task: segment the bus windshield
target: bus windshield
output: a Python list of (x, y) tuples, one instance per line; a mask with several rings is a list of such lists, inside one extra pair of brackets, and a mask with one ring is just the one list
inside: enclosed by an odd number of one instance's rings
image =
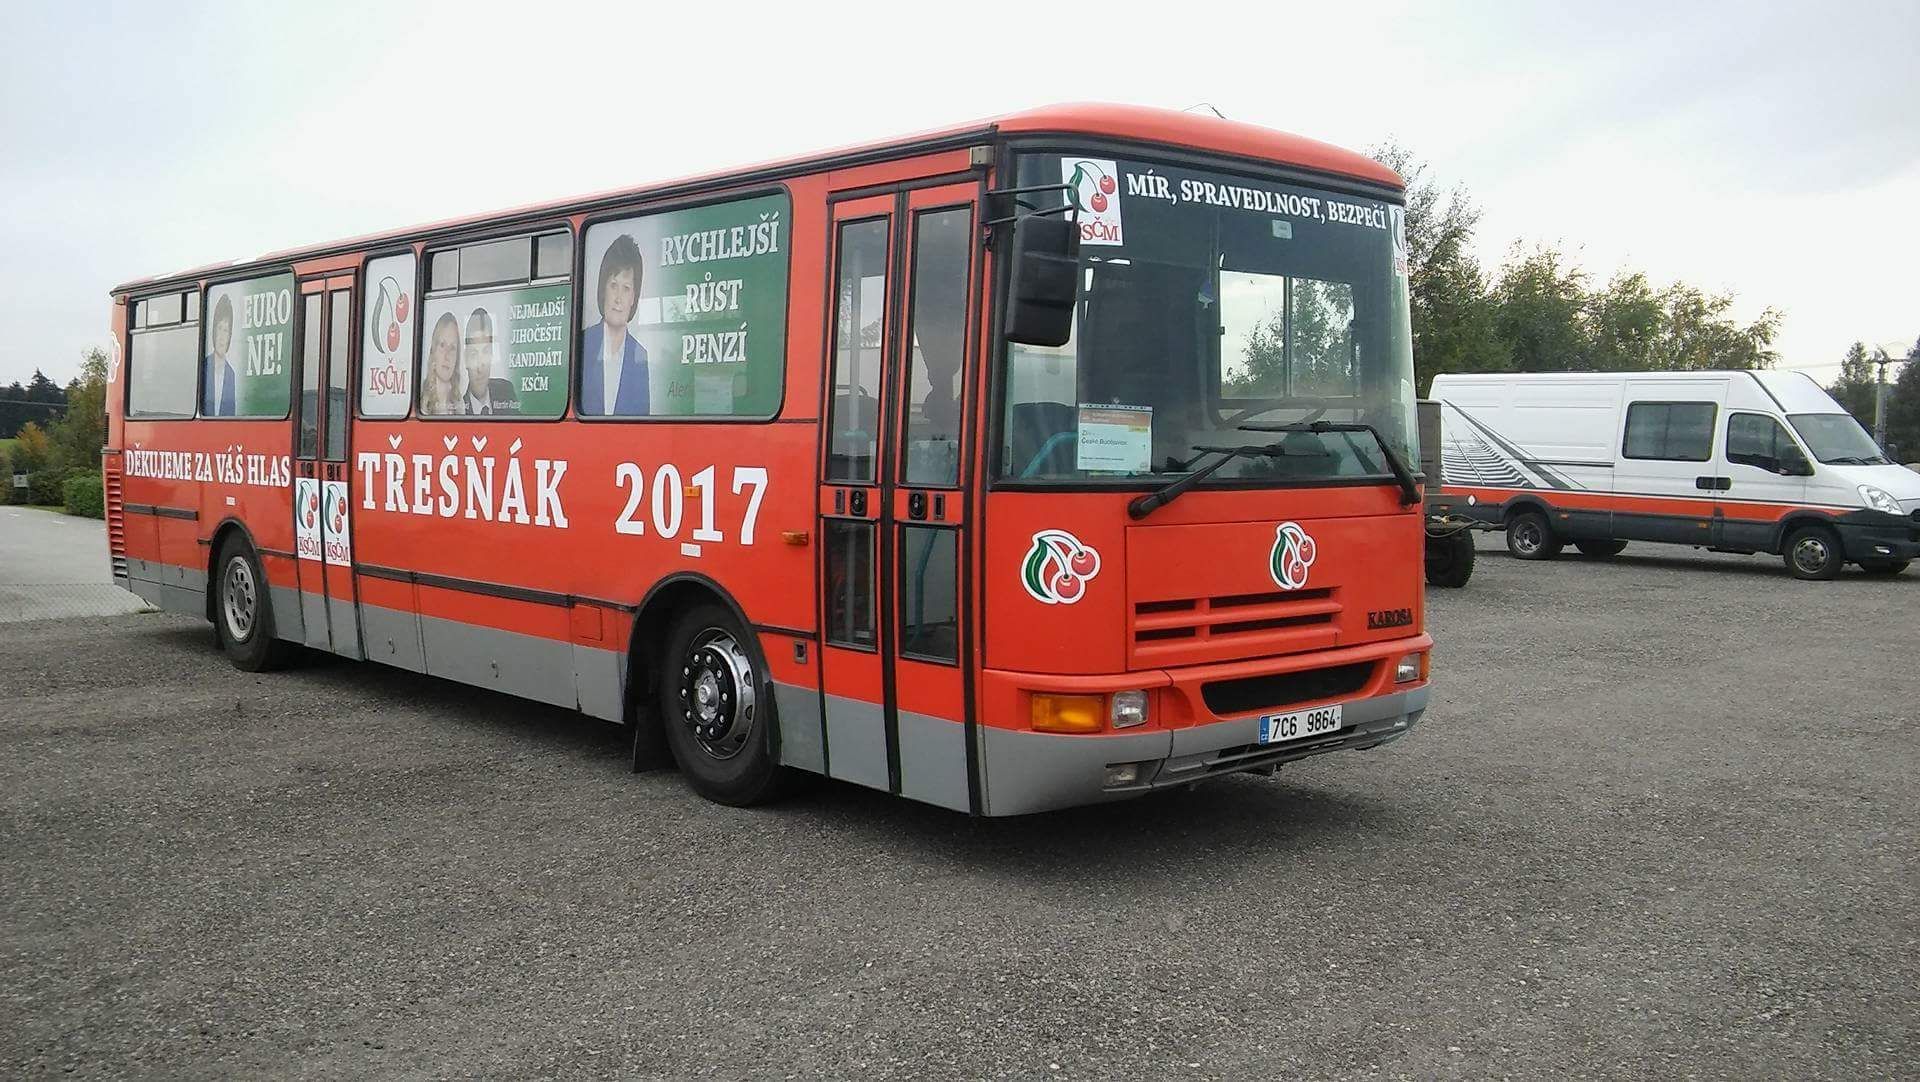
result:
[[(1303, 483), (1391, 476), (1379, 447), (1364, 431), (1263, 433), (1242, 429), (1327, 421), (1369, 423), (1408, 461), (1418, 461), (1402, 207), (1374, 198), (1167, 164), (1052, 153), (1022, 155), (1016, 173), (1020, 187), (1065, 184), (1065, 198), (1076, 205), (1081, 238), (1080, 293), (1070, 342), (1058, 349), (1008, 343), (1003, 357), (999, 477), (1034, 482), (1136, 482), (1178, 476), (1204, 466), (1211, 457), (1201, 447), (1260, 445), (1266, 451), (1234, 457), (1212, 479)], [(1041, 193), (1038, 205), (1054, 205), (1052, 193)]]
[(1845, 413), (1826, 414), (1791, 414), (1788, 419), (1817, 459), (1824, 464), (1869, 465), (1887, 464), (1888, 460), (1873, 439), (1852, 415)]

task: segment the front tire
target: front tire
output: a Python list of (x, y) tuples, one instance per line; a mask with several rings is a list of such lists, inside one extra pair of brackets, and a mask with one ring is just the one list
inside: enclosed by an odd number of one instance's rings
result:
[(1610, 558), (1617, 555), (1624, 550), (1628, 542), (1617, 540), (1580, 540), (1574, 542), (1576, 549), (1588, 558)]
[(1784, 546), (1782, 557), (1786, 567), (1795, 578), (1812, 581), (1825, 581), (1837, 578), (1845, 561), (1837, 535), (1830, 528), (1819, 525), (1802, 525), (1790, 532)]
[(1862, 571), (1870, 575), (1890, 577), (1900, 575), (1908, 568), (1910, 561), (1903, 559), (1872, 559), (1859, 561)]
[(774, 737), (777, 722), (771, 686), (753, 640), (723, 606), (705, 602), (683, 613), (671, 630), (657, 683), (659, 719), (669, 748), (692, 788), (704, 798), (730, 806), (749, 806), (782, 796), (790, 787), (794, 773), (777, 762)]
[(1561, 551), (1564, 543), (1554, 533), (1546, 516), (1539, 511), (1527, 510), (1515, 514), (1508, 522), (1506, 534), (1507, 547), (1514, 557), (1524, 560), (1545, 560), (1555, 558)]
[(214, 624), (219, 645), (235, 667), (247, 672), (262, 672), (284, 667), (293, 658), (294, 646), (276, 638), (267, 583), (251, 545), (236, 531), (223, 542), (215, 566)]

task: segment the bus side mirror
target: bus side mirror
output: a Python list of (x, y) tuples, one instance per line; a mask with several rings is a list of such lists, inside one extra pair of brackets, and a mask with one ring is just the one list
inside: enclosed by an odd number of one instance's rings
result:
[(1079, 237), (1076, 224), (1061, 216), (1027, 214), (1014, 221), (1009, 288), (1004, 333), (1009, 342), (1040, 346), (1062, 346), (1069, 340), (1078, 292)]

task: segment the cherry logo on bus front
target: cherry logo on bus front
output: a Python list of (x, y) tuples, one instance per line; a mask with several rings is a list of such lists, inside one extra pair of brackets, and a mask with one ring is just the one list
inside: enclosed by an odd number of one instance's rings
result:
[(1073, 604), (1085, 595), (1086, 586), (1100, 571), (1100, 558), (1097, 552), (1064, 530), (1048, 529), (1033, 534), (1033, 543), (1023, 562), (1022, 584), (1031, 597), (1045, 604)]
[(1066, 157), (1060, 160), (1068, 196), (1076, 210), (1082, 243), (1093, 245), (1122, 245), (1123, 227), (1121, 214), (1118, 165), (1114, 160)]
[(1270, 553), (1270, 572), (1273, 579), (1283, 590), (1298, 590), (1306, 585), (1311, 567), (1316, 557), (1316, 543), (1298, 523), (1289, 521), (1280, 524), (1276, 529), (1276, 538)]

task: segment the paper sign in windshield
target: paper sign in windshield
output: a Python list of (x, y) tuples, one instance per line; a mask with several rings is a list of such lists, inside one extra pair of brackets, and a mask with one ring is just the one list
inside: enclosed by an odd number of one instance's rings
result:
[(1148, 406), (1081, 403), (1078, 409), (1078, 444), (1077, 467), (1082, 470), (1133, 473), (1150, 472), (1152, 433), (1152, 408)]

